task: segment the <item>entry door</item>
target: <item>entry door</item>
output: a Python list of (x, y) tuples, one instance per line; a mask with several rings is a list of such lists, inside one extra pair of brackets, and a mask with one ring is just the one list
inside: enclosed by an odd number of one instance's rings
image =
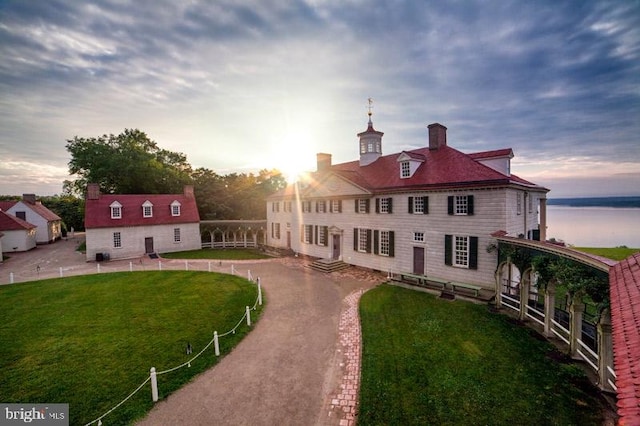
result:
[(416, 274), (423, 275), (425, 271), (425, 249), (422, 247), (413, 247), (413, 273)]
[(291, 232), (289, 231), (287, 231), (287, 248), (290, 249), (291, 249)]
[(341, 254), (340, 243), (340, 235), (335, 233), (332, 237), (332, 258), (333, 260), (337, 260), (339, 259)]
[(146, 237), (145, 240), (145, 254), (154, 253), (154, 250), (153, 237)]

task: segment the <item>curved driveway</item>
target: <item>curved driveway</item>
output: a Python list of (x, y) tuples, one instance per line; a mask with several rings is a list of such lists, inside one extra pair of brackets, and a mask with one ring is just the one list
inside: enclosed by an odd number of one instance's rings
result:
[[(275, 425), (332, 425), (347, 424), (343, 411), (335, 405), (350, 363), (339, 341), (339, 336), (354, 330), (338, 330), (341, 314), (353, 309), (353, 296), (383, 281), (385, 277), (352, 268), (343, 273), (325, 274), (313, 271), (301, 260), (289, 258), (254, 262), (234, 262), (239, 273), (250, 269), (254, 277), (260, 277), (265, 296), (265, 308), (253, 331), (229, 354), (214, 367), (200, 375), (187, 385), (156, 405), (140, 425)], [(2, 274), (0, 282), (6, 282), (5, 275), (9, 272), (35, 274), (35, 265), (41, 264), (40, 274), (54, 272), (60, 268), (77, 272), (95, 270), (95, 264), (86, 262), (72, 251), (77, 244), (70, 241), (63, 241), (47, 246), (40, 246), (31, 252), (10, 254), (11, 258), (0, 267)], [(352, 320), (349, 327), (358, 326)]]

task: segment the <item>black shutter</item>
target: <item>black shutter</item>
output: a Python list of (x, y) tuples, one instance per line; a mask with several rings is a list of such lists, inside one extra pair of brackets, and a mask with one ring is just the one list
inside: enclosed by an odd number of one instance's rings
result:
[(453, 239), (452, 235), (445, 235), (445, 248), (444, 246), (445, 254), (445, 264), (450, 266), (451, 264), (452, 266), (452, 239)]
[(315, 212), (318, 213), (319, 211), (319, 203), (321, 202), (317, 201), (315, 203)]
[(354, 252), (357, 252), (358, 250), (358, 241), (359, 237), (358, 232), (359, 232), (358, 228), (354, 228), (353, 239), (353, 248)]
[(313, 244), (317, 242), (317, 225), (313, 225), (311, 231), (311, 244)]
[(453, 215), (454, 213), (454, 197), (452, 196), (448, 196), (448, 215)]
[(367, 253), (371, 253), (372, 245), (372, 234), (371, 229), (367, 229), (366, 232), (366, 251)]
[(395, 253), (394, 246), (394, 231), (389, 231), (389, 257), (394, 257)]
[(423, 199), (423, 212), (424, 214), (428, 214), (429, 212), (429, 198), (428, 196), (424, 196)]
[(356, 213), (360, 213), (358, 209), (359, 207), (359, 200), (357, 199), (355, 199), (354, 212)]
[(322, 231), (324, 235), (324, 246), (328, 246), (328, 226), (324, 226), (322, 229)]
[(414, 197), (408, 197), (408, 212), (409, 214), (413, 214), (413, 201)]
[(366, 199), (365, 202), (366, 202), (365, 209), (365, 213), (369, 213), (370, 211), (370, 199)]
[(467, 214), (470, 215), (474, 215), (474, 197), (473, 195), (469, 195), (467, 198)]
[(390, 215), (393, 211), (393, 207), (392, 209), (393, 203), (392, 204), (393, 198), (389, 197), (388, 200), (388, 212)]
[(373, 240), (374, 254), (379, 254), (379, 232), (378, 230), (374, 230), (373, 235)]
[(300, 230), (301, 231), (300, 234), (300, 241), (303, 242), (304, 242), (304, 225), (301, 225)]
[(472, 269), (477, 269), (478, 261), (478, 237), (472, 237), (469, 237), (469, 268)]
[(342, 211), (342, 200), (338, 200), (338, 212), (341, 213)]
[(376, 213), (380, 213), (380, 200), (381, 199), (377, 198), (375, 200), (375, 211)]

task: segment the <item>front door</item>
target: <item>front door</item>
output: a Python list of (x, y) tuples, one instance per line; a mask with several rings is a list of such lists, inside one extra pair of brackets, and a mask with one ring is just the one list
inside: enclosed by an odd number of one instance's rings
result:
[(336, 260), (340, 259), (341, 254), (340, 245), (340, 235), (335, 233), (332, 237), (332, 260)]
[(424, 266), (425, 262), (425, 251), (424, 247), (413, 247), (413, 274), (424, 275), (425, 270)]
[(145, 253), (147, 254), (154, 253), (154, 250), (153, 237), (146, 237), (145, 240)]
[(291, 232), (289, 231), (287, 231), (287, 248), (290, 249), (291, 249)]

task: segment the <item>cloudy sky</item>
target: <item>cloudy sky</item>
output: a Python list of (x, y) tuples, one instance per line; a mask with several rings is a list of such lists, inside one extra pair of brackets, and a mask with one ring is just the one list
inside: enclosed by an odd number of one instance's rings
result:
[(448, 127), (448, 144), (466, 153), (509, 147), (514, 148), (513, 173), (552, 189), (550, 197), (605, 195), (640, 195), (640, 4), (639, 0), (609, 1), (399, 1), (323, 0), (105, 1), (0, 0), (0, 195), (32, 192), (42, 195), (60, 193), (68, 176), (66, 139), (121, 133), (126, 127), (143, 130), (163, 148), (184, 153), (193, 167), (206, 167), (218, 173), (253, 172), (263, 168), (314, 170), (316, 152), (332, 153), (334, 163), (358, 159), (357, 133), (366, 130), (368, 97), (373, 98), (373, 121), (376, 129), (385, 132), (382, 151), (387, 154), (427, 145), (427, 125), (437, 121)]

